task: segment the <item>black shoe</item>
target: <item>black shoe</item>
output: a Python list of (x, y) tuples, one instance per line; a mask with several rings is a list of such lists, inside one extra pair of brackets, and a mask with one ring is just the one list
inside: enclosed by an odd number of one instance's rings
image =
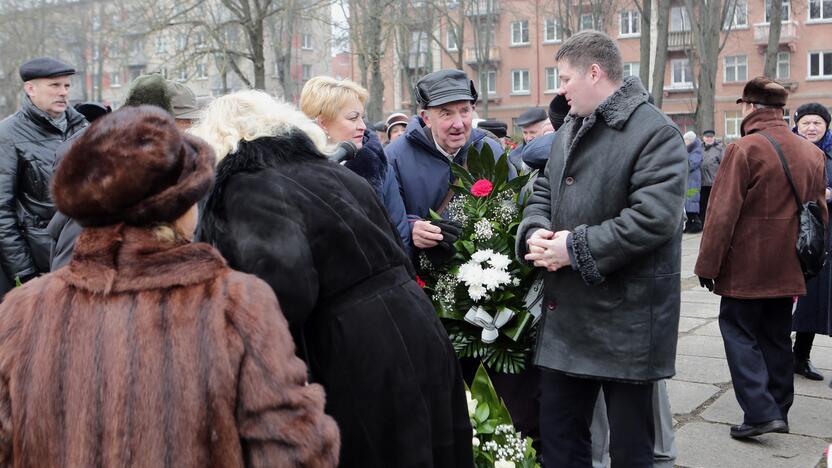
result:
[(821, 381), (824, 379), (823, 375), (819, 373), (817, 369), (812, 365), (810, 360), (806, 359), (804, 360), (795, 360), (794, 369), (794, 373), (805, 377), (810, 380)]
[(768, 422), (757, 424), (750, 424), (744, 423), (738, 426), (732, 426), (730, 430), (730, 435), (732, 438), (739, 439), (747, 438), (757, 436), (768, 433), (789, 433), (789, 425), (782, 420), (776, 419)]

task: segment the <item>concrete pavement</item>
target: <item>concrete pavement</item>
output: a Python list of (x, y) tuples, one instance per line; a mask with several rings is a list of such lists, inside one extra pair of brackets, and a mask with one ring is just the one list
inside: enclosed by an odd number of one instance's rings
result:
[(823, 382), (815, 382), (795, 375), (795, 400), (790, 413), (790, 434), (768, 434), (746, 442), (735, 441), (729, 437), (729, 427), (742, 421), (742, 413), (734, 396), (724, 350), (717, 320), (719, 297), (700, 287), (693, 271), (701, 235), (686, 235), (683, 240), (682, 279), (682, 302), (679, 341), (677, 355), (677, 376), (667, 383), (674, 419), (678, 456), (675, 466), (690, 468), (698, 467), (713, 468), (827, 468), (823, 455), (824, 448), (832, 442), (832, 389), (828, 387), (832, 372), (832, 337), (816, 336), (811, 360), (826, 378)]

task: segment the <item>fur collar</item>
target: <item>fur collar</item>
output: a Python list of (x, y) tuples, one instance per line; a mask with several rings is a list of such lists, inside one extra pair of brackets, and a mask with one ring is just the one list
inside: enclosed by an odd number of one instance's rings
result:
[(581, 138), (591, 129), (600, 117), (609, 127), (619, 130), (623, 127), (637, 107), (648, 102), (648, 94), (637, 77), (625, 77), (622, 85), (613, 94), (608, 97), (596, 108), (594, 112), (585, 118), (578, 117), (571, 115), (567, 116), (563, 127), (564, 133), (563, 141), (567, 148), (567, 159)]
[(226, 263), (217, 251), (208, 245), (199, 243), (170, 244), (157, 240), (150, 229), (117, 224), (110, 226), (84, 229), (76, 242), (72, 259), (68, 266), (55, 272), (67, 283), (79, 288), (102, 294), (165, 288), (197, 284), (214, 278), (226, 268)]
[(373, 131), (366, 129), (362, 144), (362, 149), (358, 152), (357, 157), (345, 163), (344, 166), (363, 178), (368, 181), (377, 194), (381, 194), (383, 184), (386, 177), (388, 163), (381, 143)]

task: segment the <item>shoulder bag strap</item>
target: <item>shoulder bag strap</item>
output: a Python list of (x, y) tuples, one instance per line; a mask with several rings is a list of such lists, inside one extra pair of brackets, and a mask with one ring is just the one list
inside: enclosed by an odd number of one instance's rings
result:
[(803, 207), (791, 174), (790, 170), (780, 146), (768, 133), (760, 131), (760, 134), (769, 140), (779, 157), (792, 190), (796, 202), (798, 207), (798, 212), (802, 211)]

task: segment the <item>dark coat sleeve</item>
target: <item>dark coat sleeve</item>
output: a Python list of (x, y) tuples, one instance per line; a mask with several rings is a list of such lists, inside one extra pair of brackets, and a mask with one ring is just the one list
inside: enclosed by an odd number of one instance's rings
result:
[(16, 197), (19, 161), (15, 147), (9, 140), (0, 140), (0, 261), (8, 277), (13, 280), (17, 277), (25, 277), (36, 273), (35, 267), (28, 244), (25, 240), (19, 227), (16, 211)]
[(617, 216), (592, 226), (582, 225), (574, 229), (573, 245), (578, 269), (586, 283), (595, 284), (636, 258), (654, 250), (670, 240), (680, 226), (686, 190), (687, 152), (680, 134), (676, 128), (667, 125), (656, 132), (646, 144), (636, 162), (630, 177), (630, 188), (627, 207)]
[(47, 227), (53, 242), (50, 258), (50, 271), (54, 271), (68, 264), (72, 257), (76, 240), (82, 231), (82, 227), (74, 220), (57, 211)]
[[(256, 176), (241, 175), (230, 179), (224, 193), (228, 231), (218, 246), (233, 268), (253, 274), (267, 282), (275, 293), (297, 341), (299, 337), (299, 331), (317, 302), (319, 285), (311, 248), (303, 220), (303, 210), (295, 204), (294, 196), (301, 189), (290, 180), (279, 183), (265, 183)], [(274, 172), (267, 172), (268, 176), (275, 176)]]
[(524, 257), (527, 252), (527, 248), (526, 241), (537, 229), (551, 229), (551, 195), (549, 177), (549, 165), (546, 165), (543, 174), (537, 177), (534, 183), (531, 195), (523, 213), (523, 219), (517, 230), (516, 244), (515, 246), (517, 258), (521, 261), (525, 261)]
[(410, 256), (412, 249), (411, 232), (411, 228), (401, 195), (399, 186), (394, 169), (390, 163), (387, 167), (387, 174), (384, 181), (381, 194), (383, 203), (401, 239), (408, 256)]
[(239, 340), (243, 351), (238, 373), (238, 395), (236, 417), (244, 455), (249, 467), (295, 466), (326, 468), (337, 466), (340, 442), (336, 422), (324, 413), (325, 395), (321, 385), (306, 383), (306, 365), (294, 355), (294, 348), (286, 323), (272, 291), (258, 279), (249, 276), (245, 281), (229, 281), (228, 289), (233, 302), (228, 315), (235, 334), (232, 338)]

